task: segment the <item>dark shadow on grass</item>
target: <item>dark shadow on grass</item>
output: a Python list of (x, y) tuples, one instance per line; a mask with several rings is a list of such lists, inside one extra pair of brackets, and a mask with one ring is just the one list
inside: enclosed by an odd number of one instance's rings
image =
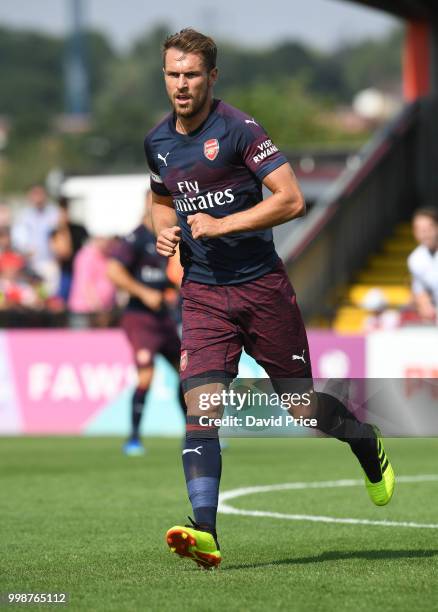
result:
[(338, 551), (331, 551), (322, 553), (317, 556), (301, 557), (275, 560), (259, 563), (234, 565), (221, 567), (221, 571), (241, 569), (252, 569), (271, 566), (294, 565), (300, 565), (324, 562), (337, 561), (356, 559), (362, 559), (372, 561), (376, 561), (392, 559), (414, 559), (429, 558), (438, 555), (438, 549), (421, 551), (417, 550), (379, 550), (357, 551), (348, 551), (344, 552)]

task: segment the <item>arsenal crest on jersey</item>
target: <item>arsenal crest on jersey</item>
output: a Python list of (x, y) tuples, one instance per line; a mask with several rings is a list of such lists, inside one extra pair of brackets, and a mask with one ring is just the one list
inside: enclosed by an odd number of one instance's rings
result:
[(208, 139), (204, 144), (204, 153), (205, 157), (211, 161), (213, 161), (217, 156), (219, 152), (219, 143), (217, 139)]
[(188, 354), (187, 350), (183, 350), (185, 351), (182, 351), (180, 359), (180, 371), (183, 372), (184, 372), (188, 364)]

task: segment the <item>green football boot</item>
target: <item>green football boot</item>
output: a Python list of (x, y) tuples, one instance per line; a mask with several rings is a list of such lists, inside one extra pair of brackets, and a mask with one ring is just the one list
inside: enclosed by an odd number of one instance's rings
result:
[(170, 551), (175, 553), (182, 557), (190, 558), (197, 563), (197, 565), (204, 569), (213, 569), (218, 567), (222, 558), (216, 538), (211, 533), (199, 529), (199, 526), (190, 519), (193, 526), (175, 526), (168, 530), (166, 534), (166, 541), (169, 547)]
[(395, 483), (395, 475), (391, 464), (384, 450), (381, 433), (377, 426), (372, 426), (376, 436), (377, 447), (380, 465), (381, 465), (382, 479), (376, 483), (371, 482), (365, 474), (365, 484), (369, 495), (373, 503), (378, 506), (382, 506), (388, 504), (392, 497)]

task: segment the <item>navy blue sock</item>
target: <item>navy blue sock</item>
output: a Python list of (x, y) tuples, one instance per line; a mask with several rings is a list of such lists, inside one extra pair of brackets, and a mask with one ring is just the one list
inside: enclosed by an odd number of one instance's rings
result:
[(188, 417), (185, 445), (182, 451), (182, 457), (189, 498), (192, 505), (195, 521), (199, 526), (215, 535), (217, 507), (218, 503), (219, 486), (221, 474), (221, 452), (216, 428), (208, 428), (209, 431), (201, 431), (193, 424), (194, 418)]
[(132, 435), (130, 436), (134, 439), (138, 439), (139, 435), (140, 425), (145, 403), (146, 396), (148, 389), (137, 387), (134, 392), (133, 397), (132, 395), (131, 413)]

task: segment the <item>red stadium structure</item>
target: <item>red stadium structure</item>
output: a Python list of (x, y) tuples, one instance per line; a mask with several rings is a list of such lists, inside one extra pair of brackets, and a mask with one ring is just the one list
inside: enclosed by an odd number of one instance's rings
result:
[(378, 0), (352, 0), (358, 3), (379, 9), (406, 20), (406, 34), (403, 64), (403, 77), (404, 93), (406, 100), (411, 102), (420, 97), (436, 95), (438, 84), (438, 5), (432, 0), (396, 0), (392, 1)]

